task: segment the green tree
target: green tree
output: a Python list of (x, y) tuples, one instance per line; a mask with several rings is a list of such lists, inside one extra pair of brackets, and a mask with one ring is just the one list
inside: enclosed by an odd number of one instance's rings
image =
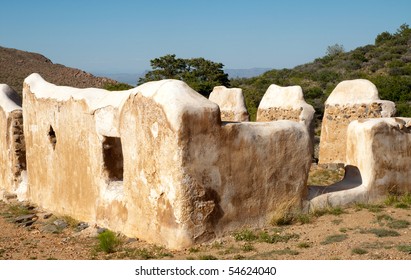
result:
[(341, 44), (335, 44), (331, 46), (328, 46), (325, 54), (332, 57), (345, 52), (344, 46)]
[(181, 80), (185, 82), (196, 91), (205, 96), (208, 96), (213, 89), (214, 86), (222, 85), (229, 86), (230, 82), (226, 73), (222, 69), (224, 65), (222, 63), (218, 63), (202, 58), (196, 58), (186, 59), (176, 58), (175, 54), (169, 54), (162, 57), (151, 60), (151, 66), (153, 70), (149, 71), (145, 76), (139, 79), (138, 84), (141, 84), (150, 81), (165, 79), (174, 79)]

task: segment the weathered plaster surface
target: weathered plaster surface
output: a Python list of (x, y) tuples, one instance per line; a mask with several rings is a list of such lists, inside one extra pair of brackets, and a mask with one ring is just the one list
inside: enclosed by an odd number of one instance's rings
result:
[(249, 121), (249, 115), (247, 110), (243, 93), (241, 88), (231, 88), (229, 89), (224, 86), (216, 86), (210, 94), (209, 100), (219, 105), (220, 108), (221, 118), (222, 121), (235, 121), (239, 122), (244, 121)]
[(303, 123), (309, 131), (311, 138), (314, 138), (314, 129), (315, 123), (314, 115), (315, 111), (313, 107), (305, 102), (302, 89), (300, 86), (293, 86), (283, 87), (273, 84), (269, 86), (259, 105), (257, 113), (256, 121), (260, 122), (280, 120), (289, 120)]
[[(24, 125), (27, 147), (28, 198), (43, 207), (85, 221), (94, 222), (117, 231), (152, 242), (163, 244), (170, 248), (184, 248), (246, 225), (253, 226), (263, 226), (285, 201), (293, 200), (298, 207), (307, 191), (305, 187), (311, 160), (309, 135), (304, 125), (296, 122), (286, 121), (263, 123), (222, 123), (218, 106), (197, 93), (181, 81), (169, 80), (148, 83), (125, 92), (109, 92), (92, 89), (82, 90), (52, 85), (43, 80), (37, 74), (26, 78), (24, 89)], [(120, 141), (123, 160), (122, 166), (107, 163), (107, 157), (118, 160), (119, 147), (111, 147)], [(118, 181), (119, 167), (123, 168), (123, 179)], [(111, 165), (116, 170), (106, 172)]]
[(326, 101), (322, 125), (320, 142), (319, 159), (319, 164), (336, 163), (344, 163), (346, 154), (346, 139), (347, 127), (351, 121), (372, 118), (390, 117), (394, 115), (395, 111), (395, 104), (390, 101), (379, 100), (377, 88), (370, 81), (362, 79), (356, 80), (344, 81), (338, 84)]
[(0, 172), (0, 200), (5, 195), (17, 195), (18, 200), (24, 200), (26, 187), (25, 176), (26, 163), (25, 158), (25, 142), (23, 130), (23, 120), (21, 104), (21, 99), (13, 89), (4, 84), (0, 84), (0, 130), (2, 131), (0, 139), (0, 161), (1, 165)]
[(411, 149), (411, 118), (375, 118), (371, 119), (354, 121), (349, 124), (347, 132), (346, 175), (342, 181), (326, 188), (312, 188), (309, 196), (311, 207), (322, 207), (330, 205), (344, 205), (356, 202), (376, 202), (382, 200), (388, 193), (407, 193), (411, 192)]

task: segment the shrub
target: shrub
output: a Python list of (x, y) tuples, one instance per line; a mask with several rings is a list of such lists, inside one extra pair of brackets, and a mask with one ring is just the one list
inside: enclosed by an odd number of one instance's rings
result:
[(320, 244), (325, 245), (338, 242), (341, 242), (347, 239), (348, 237), (348, 235), (346, 234), (337, 234), (333, 235), (327, 236), (325, 240), (320, 243)]
[(355, 254), (362, 255), (368, 253), (368, 251), (364, 249), (360, 248), (354, 248), (353, 250), (352, 248), (352, 253)]
[(99, 249), (107, 253), (111, 253), (115, 252), (115, 248), (120, 244), (120, 241), (116, 235), (111, 231), (109, 229), (98, 235), (99, 245)]

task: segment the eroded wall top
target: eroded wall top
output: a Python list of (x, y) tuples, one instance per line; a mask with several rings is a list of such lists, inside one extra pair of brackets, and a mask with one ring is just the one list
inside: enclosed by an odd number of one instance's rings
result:
[(395, 113), (395, 104), (390, 101), (380, 100), (376, 86), (368, 80), (362, 79), (350, 80), (339, 83), (330, 95), (325, 103), (325, 109), (322, 124), (320, 145), (319, 154), (319, 163), (323, 164), (334, 163), (345, 163), (346, 137), (347, 126), (351, 121), (371, 118), (392, 117)]
[(224, 86), (216, 86), (210, 94), (209, 99), (213, 102), (219, 105), (221, 113), (221, 119), (224, 121), (249, 121), (249, 115), (247, 110), (243, 93), (241, 88), (231, 88), (229, 89)]
[(7, 113), (11, 112), (15, 110), (20, 110), (23, 108), (21, 107), (22, 103), (21, 99), (19, 96), (12, 88), (5, 84), (0, 84), (0, 105), (4, 112)]

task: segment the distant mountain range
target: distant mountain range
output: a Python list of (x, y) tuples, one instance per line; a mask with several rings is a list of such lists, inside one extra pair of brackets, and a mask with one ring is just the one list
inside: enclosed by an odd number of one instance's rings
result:
[[(136, 85), (140, 77), (142, 77), (149, 71), (147, 70), (140, 73), (112, 73), (96, 72), (92, 73), (98, 76), (104, 76), (118, 81), (124, 83), (134, 86)], [(253, 77), (258, 76), (272, 69), (270, 68), (252, 68), (248, 69), (224, 69), (225, 73), (227, 73), (230, 78), (249, 78)]]

